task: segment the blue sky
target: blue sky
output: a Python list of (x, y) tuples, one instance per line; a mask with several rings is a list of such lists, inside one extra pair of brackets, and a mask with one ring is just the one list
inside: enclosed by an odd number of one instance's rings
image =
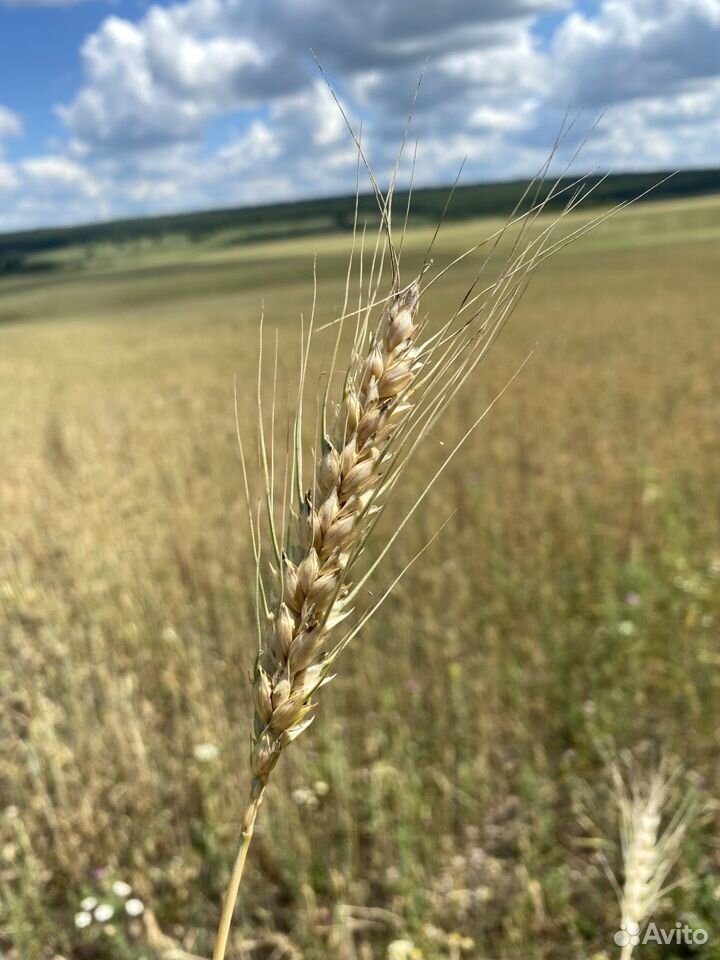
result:
[(62, 127), (52, 109), (54, 103), (70, 99), (82, 80), (82, 69), (78, 51), (85, 36), (92, 31), (107, 12), (107, 6), (89, 3), (72, 7), (0, 7), (0, 102), (24, 119), (25, 135), (8, 143), (8, 154), (20, 156), (28, 153), (44, 151), (51, 137), (62, 136)]
[(367, 153), (381, 178), (389, 174), (418, 77), (428, 61), (413, 124), (420, 143), (416, 180), (424, 184), (448, 182), (466, 155), (466, 182), (530, 174), (542, 163), (567, 109), (583, 111), (578, 133), (605, 110), (603, 122), (582, 153), (581, 168), (632, 169), (720, 165), (720, 0), (451, 0), (427, 5), (410, 0), (182, 0), (170, 4), (135, 0), (0, 0), (0, 230), (90, 221), (109, 217), (261, 202), (350, 191), (354, 183), (354, 150), (344, 123), (308, 51), (315, 50), (354, 125), (362, 122)]

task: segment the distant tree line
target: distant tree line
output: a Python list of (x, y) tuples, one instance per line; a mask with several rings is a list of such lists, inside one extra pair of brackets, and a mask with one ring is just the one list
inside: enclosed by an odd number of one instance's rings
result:
[[(132, 244), (141, 241), (158, 241), (170, 236), (183, 237), (192, 242), (200, 242), (227, 231), (233, 245), (352, 229), (355, 199), (349, 195), (330, 198), (166, 216), (129, 219), (63, 228), (42, 229), (0, 235), (0, 276), (52, 268), (52, 259), (43, 260), (43, 256), (69, 247), (84, 247), (88, 252), (100, 245)], [(648, 190), (650, 199), (678, 198), (720, 192), (720, 169), (682, 170), (670, 176), (670, 172), (612, 174), (604, 180), (599, 174), (587, 177), (583, 190), (594, 188), (585, 203), (609, 205), (633, 199)], [(509, 214), (528, 181), (516, 180), (457, 187), (444, 216), (450, 220)], [(440, 218), (448, 201), (449, 187), (416, 189), (412, 194), (412, 223), (435, 222)], [(378, 222), (378, 209), (374, 196), (362, 195), (359, 202), (360, 221)], [(404, 211), (409, 198), (406, 190), (396, 193), (396, 211)], [(569, 195), (568, 191), (549, 203), (555, 207), (564, 203)], [(540, 187), (539, 197), (546, 198), (550, 184)], [(559, 187), (570, 186), (575, 178), (565, 178)]]

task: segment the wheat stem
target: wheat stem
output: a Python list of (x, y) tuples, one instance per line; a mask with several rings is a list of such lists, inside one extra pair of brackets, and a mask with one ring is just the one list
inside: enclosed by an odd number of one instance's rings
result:
[[(488, 286), (478, 290), (480, 278), (491, 258), (488, 254), (457, 310), (433, 332), (427, 333), (428, 319), (418, 315), (421, 297), (435, 280), (422, 285), (437, 230), (418, 275), (407, 287), (400, 284), (399, 255), (392, 242), (391, 211), (395, 175), (385, 197), (368, 169), (382, 219), (365, 279), (365, 227), (358, 256), (359, 292), (357, 309), (347, 312), (358, 214), (356, 197), (352, 252), (334, 350), (324, 390), (318, 389), (317, 424), (309, 450), (313, 464), (312, 476), (304, 477), (305, 410), (318, 300), (317, 275), (313, 270), (313, 307), (308, 323), (300, 316), (300, 361), (296, 407), (290, 421), (281, 528), (273, 517), (275, 494), (275, 392), (277, 388), (277, 352), (275, 360), (268, 453), (262, 395), (262, 356), (258, 366), (258, 456), (272, 555), (269, 571), (261, 557), (263, 542), (260, 512), (254, 518), (242, 443), (239, 439), (256, 574), (258, 649), (252, 680), (254, 723), (250, 761), (254, 787), (243, 827), (241, 844), (223, 909), (213, 960), (224, 960), (231, 923), (257, 811), (265, 786), (283, 750), (311, 724), (316, 706), (315, 693), (331, 680), (336, 658), (394, 588), (399, 576), (369, 609), (358, 614), (353, 607), (365, 594), (365, 585), (438, 478), (493, 405), (494, 400), (457, 443), (405, 515), (397, 515), (376, 559), (363, 574), (357, 568), (370, 535), (386, 510), (394, 487), (417, 449), (489, 350), (539, 264), (570, 239), (557, 240), (553, 232), (580, 199), (572, 193), (561, 215), (531, 240), (528, 232), (549, 201), (566, 190), (557, 185), (538, 203), (546, 169), (542, 171), (529, 214), (516, 216), (521, 200), (505, 227), (496, 234), (493, 251), (515, 222), (521, 226), (497, 275)], [(344, 321), (356, 318), (347, 364), (339, 363)], [(390, 292), (381, 297), (386, 257), (391, 260)], [(337, 639), (337, 627), (355, 613), (358, 622)], [(334, 395), (335, 375), (345, 367), (341, 395)], [(295, 487), (297, 500), (292, 505), (286, 492)], [(366, 163), (360, 142), (353, 133), (360, 158)], [(572, 240), (586, 231), (580, 227), (568, 235)], [(439, 276), (461, 259), (457, 257)]]
[(250, 798), (243, 818), (240, 845), (224, 900), (213, 953), (213, 960), (224, 960), (231, 928), (234, 911), (238, 896), (248, 852), (252, 838), (258, 810), (264, 794), (265, 784), (257, 780), (253, 780), (250, 793)]

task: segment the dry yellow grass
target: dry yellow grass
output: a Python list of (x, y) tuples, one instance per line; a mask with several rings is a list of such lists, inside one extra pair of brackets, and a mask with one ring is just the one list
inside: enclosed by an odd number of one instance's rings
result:
[[(593, 744), (608, 734), (621, 746), (658, 735), (718, 792), (719, 443), (716, 239), (719, 207), (709, 204), (637, 209), (546, 267), (479, 380), (421, 454), (406, 493), (408, 504), (427, 473), (539, 340), (533, 361), (399, 542), (388, 569), (392, 577), (454, 508), (459, 514), (433, 548), (432, 565), (415, 569), (357, 646), (352, 665), (323, 696), (322, 721), (277, 771), (280, 789), (271, 791), (239, 937), (257, 942), (249, 956), (270, 955), (272, 937), (285, 937), (308, 957), (384, 956), (390, 940), (412, 939), (425, 958), (447, 957), (459, 942), (474, 941), (468, 955), (560, 957), (609, 948), (615, 912), (572, 816), (579, 776), (592, 777), (600, 765)], [(312, 301), (312, 261), (304, 244), (204, 257), (188, 267), (127, 265), (126, 273), (4, 284), (0, 295), (0, 450), (0, 623), (2, 844), (0, 934), (5, 951), (24, 960), (65, 955), (112, 958), (149, 955), (142, 917), (76, 930), (72, 918), (83, 895), (105, 895), (113, 877), (129, 881), (165, 933), (189, 952), (207, 955), (242, 811), (251, 704), (247, 672), (255, 642), (233, 405), (233, 376), (239, 376), (240, 422), (254, 422), (255, 347), (249, 346), (264, 296), (267, 330), (278, 325), (294, 365), (298, 313)], [(696, 832), (689, 849), (698, 883), (678, 895), (711, 926), (720, 871), (712, 847)], [(319, 260), (319, 316), (330, 316), (342, 301), (344, 249), (326, 248)], [(444, 289), (428, 291), (428, 310), (453, 308), (470, 277), (470, 266)], [(442, 235), (438, 261), (464, 248), (486, 226), (464, 225)], [(412, 234), (404, 257), (421, 254), (428, 236)], [(392, 683), (387, 676), (386, 636), (395, 636)]]

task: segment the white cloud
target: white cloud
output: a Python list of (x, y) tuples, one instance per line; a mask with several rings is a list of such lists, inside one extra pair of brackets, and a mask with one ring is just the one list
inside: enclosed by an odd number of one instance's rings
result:
[(53, 192), (58, 189), (75, 192), (85, 197), (92, 198), (98, 197), (101, 192), (99, 185), (89, 173), (76, 162), (66, 157), (49, 155), (27, 159), (18, 164), (18, 172), (36, 189)]
[(6, 193), (17, 189), (19, 181), (13, 169), (10, 165), (0, 161), (0, 193)]
[(557, 33), (553, 47), (556, 98), (577, 106), (603, 106), (609, 103), (681, 92), (690, 85), (720, 74), (720, 0), (605, 0), (597, 16), (593, 17), (575, 12), (568, 17)]
[(122, 151), (155, 148), (172, 142), (199, 140), (204, 121), (223, 112), (260, 105), (268, 98), (290, 92), (305, 75), (297, 75), (291, 65), (283, 63), (277, 44), (270, 46), (230, 26), (230, 4), (221, 0), (193, 0), (167, 8), (153, 6), (137, 24), (114, 16), (106, 19), (99, 29), (84, 42), (82, 55), (87, 81), (71, 103), (60, 108), (59, 113), (75, 140), (92, 150)]
[(692, 91), (672, 97), (660, 96), (642, 98), (613, 105), (609, 110), (600, 128), (587, 145), (584, 152), (587, 163), (596, 163), (607, 168), (634, 170), (653, 168), (672, 169), (687, 164), (689, 158), (695, 158), (695, 165), (720, 165), (720, 77), (704, 83), (702, 90)]
[(0, 141), (10, 137), (21, 136), (23, 129), (22, 119), (16, 114), (6, 107), (0, 104)]
[(59, 108), (60, 115), (78, 143), (92, 149), (136, 150), (184, 139), (198, 134), (203, 115), (201, 90), (195, 99), (174, 98), (170, 89), (161, 85), (148, 57), (147, 37), (139, 26), (116, 17), (109, 17), (99, 30), (88, 38), (81, 49), (88, 81), (71, 104)]
[(72, 222), (85, 222), (108, 216), (111, 210), (107, 200), (107, 184), (102, 183), (89, 171), (71, 159), (57, 155), (43, 155), (22, 160), (12, 164), (0, 162), (0, 230), (12, 230), (32, 226)]
[(137, 24), (112, 15), (85, 42), (81, 51), (87, 80), (72, 102), (60, 108), (60, 114), (72, 136), (92, 150), (146, 149), (171, 142), (200, 138), (204, 122), (217, 114), (275, 103), (313, 85), (318, 74), (309, 51), (311, 47), (327, 69), (349, 83), (361, 82), (364, 74), (380, 76), (396, 100), (406, 103), (413, 85), (392, 84), (392, 77), (417, 77), (427, 56), (440, 59), (464, 51), (475, 64), (480, 50), (492, 64), (503, 58), (499, 52), (511, 43), (502, 68), (507, 76), (514, 34), (528, 43), (525, 27), (532, 12), (565, 8), (567, 0), (488, 0), (482, 5), (473, 0), (448, 0), (441, 5), (402, 0), (389, 4), (379, 0), (363, 4), (330, 0), (281, 0), (269, 6), (262, 0), (189, 0), (168, 7), (152, 6)]
[[(0, 165), (5, 222), (39, 222), (165, 211), (275, 200), (353, 190), (356, 152), (342, 118), (308, 51), (312, 46), (356, 125), (362, 117), (364, 147), (381, 178), (390, 174), (417, 80), (429, 54), (430, 61), (415, 110), (414, 131), (421, 141), (416, 172), (418, 183), (448, 182), (466, 155), (466, 180), (524, 175), (537, 169), (551, 145), (567, 107), (587, 107), (590, 119), (609, 103), (608, 117), (585, 149), (585, 165), (641, 168), (720, 163), (720, 0), (602, 0), (592, 13), (573, 12), (571, 0), (447, 0), (442, 4), (378, 0), (275, 0), (183, 0), (167, 6), (151, 5), (138, 20), (108, 16), (81, 46), (84, 81), (71, 100), (57, 108), (69, 136), (48, 155)], [(553, 37), (542, 39), (533, 28), (539, 14), (567, 12)], [(0, 139), (21, 132), (20, 119), (0, 106)]]
[(22, 135), (23, 125), (20, 117), (6, 107), (0, 105), (0, 194), (4, 200), (11, 192), (16, 190), (19, 184), (19, 180), (12, 165), (3, 161), (3, 140)]

